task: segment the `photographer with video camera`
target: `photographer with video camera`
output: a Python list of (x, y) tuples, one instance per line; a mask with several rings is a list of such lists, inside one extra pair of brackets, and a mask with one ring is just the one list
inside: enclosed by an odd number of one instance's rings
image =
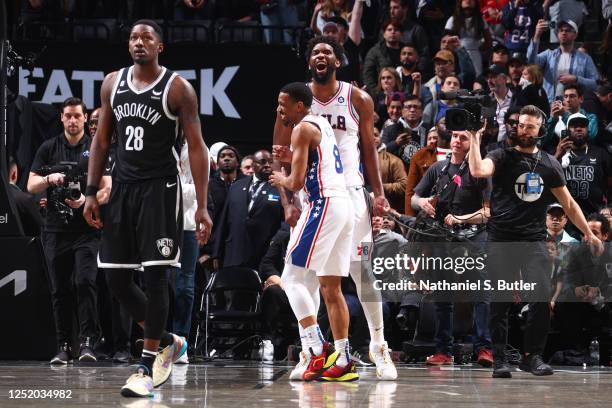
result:
[[(97, 361), (93, 349), (98, 332), (98, 318), (96, 310), (97, 292), (96, 285), (99, 232), (87, 225), (83, 217), (83, 205), (85, 201), (86, 174), (91, 139), (84, 131), (87, 116), (85, 104), (78, 98), (72, 97), (64, 101), (60, 116), (64, 129), (63, 133), (44, 142), (37, 151), (30, 172), (27, 186), (30, 193), (39, 194), (46, 190), (47, 208), (42, 238), (49, 269), (50, 288), (59, 349), (57, 355), (51, 360), (51, 364), (66, 364), (72, 361), (71, 347), (73, 339), (72, 327), (73, 315), (73, 297), (77, 300), (80, 348), (78, 356), (79, 361)], [(110, 176), (104, 176), (100, 191), (110, 184)], [(76, 286), (76, 294), (72, 288)]]
[[(490, 186), (487, 178), (476, 178), (470, 174), (467, 156), (470, 149), (470, 131), (453, 129), (450, 145), (451, 149), (450, 157), (432, 165), (415, 189), (415, 193), (411, 200), (412, 207), (425, 213), (427, 218), (436, 220), (440, 231), (445, 227), (449, 238), (441, 240), (452, 241), (468, 240), (476, 243), (476, 249), (486, 240), (486, 232), (476, 226), (486, 224), (488, 213), (488, 204), (490, 192)], [(445, 365), (453, 363), (453, 305), (450, 295), (435, 302), (436, 316), (436, 328), (435, 333), (436, 353), (427, 359), (426, 365)], [(475, 324), (474, 349), (479, 364), (488, 367), (492, 365), (491, 340), (488, 329), (489, 299), (484, 293), (476, 292), (470, 294), (474, 304), (474, 320)], [(481, 272), (475, 279), (485, 279)], [(449, 122), (449, 110), (446, 117), (447, 129)], [(434, 231), (432, 227), (427, 231)], [(439, 298), (446, 294), (439, 294)]]
[[(524, 333), (524, 356), (518, 368), (538, 376), (553, 374), (553, 370), (542, 358), (550, 325), (550, 273), (552, 266), (546, 245), (546, 212), (549, 205), (556, 201), (560, 203), (568, 217), (585, 235), (584, 242), (590, 245), (592, 253), (597, 256), (603, 252), (603, 246), (600, 240), (590, 229), (580, 208), (567, 189), (564, 175), (560, 163), (551, 155), (537, 148), (537, 143), (544, 133), (545, 114), (533, 105), (527, 105), (520, 110), (516, 146), (492, 151), (483, 159), (479, 149), (484, 128), (472, 133), (469, 166), (471, 174), (475, 177), (492, 177), (491, 215), (487, 223), (488, 238), (487, 259), (487, 270), (495, 296), (492, 301), (490, 327), (493, 345), (494, 363), (493, 378), (508, 378), (512, 377), (505, 353), (508, 336), (508, 315), (515, 293), (525, 294), (530, 307)], [(507, 287), (507, 282), (512, 282), (512, 287)]]

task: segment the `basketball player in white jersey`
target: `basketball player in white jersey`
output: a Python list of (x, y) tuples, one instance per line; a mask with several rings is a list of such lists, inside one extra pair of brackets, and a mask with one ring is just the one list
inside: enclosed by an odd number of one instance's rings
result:
[[(293, 311), (305, 335), (306, 349), (310, 356), (309, 364), (302, 374), (302, 380), (353, 381), (359, 378), (349, 354), (348, 332), (349, 322), (348, 308), (341, 290), (341, 279), (348, 276), (350, 260), (349, 255), (353, 224), (352, 205), (346, 188), (342, 162), (332, 128), (324, 118), (309, 114), (313, 94), (304, 83), (296, 82), (284, 86), (280, 91), (277, 111), (285, 124), (294, 126), (291, 135), (291, 150), (281, 160), (291, 163), (291, 173), (287, 176), (282, 172), (276, 172), (269, 178), (272, 185), (295, 191), (303, 189), (307, 196), (307, 202), (296, 225), (291, 231), (284, 268), (281, 279)], [(319, 285), (327, 306), (329, 319), (334, 339), (334, 348), (323, 339), (316, 320), (317, 310), (314, 303), (312, 290), (318, 290)]]
[[(346, 183), (354, 209), (354, 228), (352, 240), (350, 274), (354, 281), (368, 323), (370, 334), (370, 358), (376, 365), (377, 378), (384, 380), (393, 380), (397, 378), (397, 371), (390, 357), (390, 351), (384, 338), (384, 331), (381, 294), (373, 288), (374, 277), (371, 270), (362, 270), (361, 260), (363, 255), (371, 254), (372, 233), (363, 173), (364, 170), (374, 195), (373, 215), (385, 215), (389, 210), (389, 205), (384, 195), (380, 174), (377, 153), (373, 138), (373, 102), (368, 94), (348, 83), (336, 80), (336, 71), (341, 64), (344, 49), (329, 37), (317, 37), (310, 41), (306, 54), (313, 80), (309, 85), (313, 94), (312, 113), (326, 118), (333, 128), (343, 164)], [(288, 143), (291, 128), (282, 124), (277, 115), (274, 133), (275, 151), (280, 154)], [(304, 353), (290, 378), (298, 377), (307, 364), (308, 355)], [(290, 209), (286, 211), (286, 215), (291, 213)]]

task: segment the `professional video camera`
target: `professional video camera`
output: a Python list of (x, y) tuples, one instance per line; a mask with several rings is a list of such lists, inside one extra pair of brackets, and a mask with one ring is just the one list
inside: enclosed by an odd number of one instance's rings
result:
[(86, 179), (87, 173), (75, 162), (61, 162), (57, 165), (47, 166), (43, 166), (35, 172), (43, 177), (53, 173), (60, 173), (64, 174), (64, 180), (62, 185), (56, 186), (51, 186), (47, 196), (47, 207), (58, 213), (66, 225), (73, 216), (73, 210), (65, 203), (65, 199), (78, 200), (81, 195), (80, 183)]
[(494, 118), (496, 113), (496, 103), (489, 95), (485, 95), (469, 91), (465, 89), (461, 89), (455, 92), (440, 92), (437, 99), (444, 100), (455, 100), (462, 104), (464, 108), (450, 108), (446, 111), (445, 118), (446, 129), (450, 131), (477, 130), (481, 128), (485, 119), (490, 123)]

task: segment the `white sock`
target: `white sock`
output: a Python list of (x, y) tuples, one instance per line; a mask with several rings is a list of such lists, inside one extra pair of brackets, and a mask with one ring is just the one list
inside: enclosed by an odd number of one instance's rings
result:
[(335, 364), (340, 367), (344, 367), (348, 364), (350, 360), (349, 351), (349, 340), (346, 338), (338, 340), (334, 340), (334, 345), (335, 349), (339, 354)]
[(354, 281), (361, 304), (367, 321), (372, 344), (381, 345), (385, 342), (384, 335), (384, 323), (382, 309), (382, 297), (379, 291), (375, 290), (373, 285), (374, 279), (371, 271), (362, 270), (362, 266), (360, 262), (351, 262), (350, 267), (350, 275)]
[(302, 351), (308, 353), (308, 343), (306, 335), (305, 330), (301, 325), (302, 324), (298, 324), (300, 339), (301, 344), (302, 348)]
[(312, 350), (312, 353), (316, 356), (321, 354), (323, 349), (323, 338), (318, 324), (316, 324), (305, 328), (304, 331), (306, 336), (306, 340), (308, 348)]

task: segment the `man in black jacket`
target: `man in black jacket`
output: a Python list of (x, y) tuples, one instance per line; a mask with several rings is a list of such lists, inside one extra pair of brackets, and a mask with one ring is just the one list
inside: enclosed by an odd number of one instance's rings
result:
[(231, 266), (246, 266), (257, 269), (272, 237), (278, 229), (283, 218), (283, 211), (278, 190), (267, 182), (271, 172), (272, 157), (269, 151), (261, 150), (254, 154), (253, 166), (254, 175), (250, 177), (245, 177), (233, 183), (229, 190), (223, 211), (219, 217), (213, 240), (213, 258), (222, 259), (224, 267)]
[(18, 166), (12, 155), (9, 159), (8, 171), (9, 179), (9, 191), (15, 203), (25, 235), (28, 236), (36, 236), (40, 235), (41, 228), (43, 221), (36, 201), (33, 196), (23, 191), (16, 185), (18, 177)]

